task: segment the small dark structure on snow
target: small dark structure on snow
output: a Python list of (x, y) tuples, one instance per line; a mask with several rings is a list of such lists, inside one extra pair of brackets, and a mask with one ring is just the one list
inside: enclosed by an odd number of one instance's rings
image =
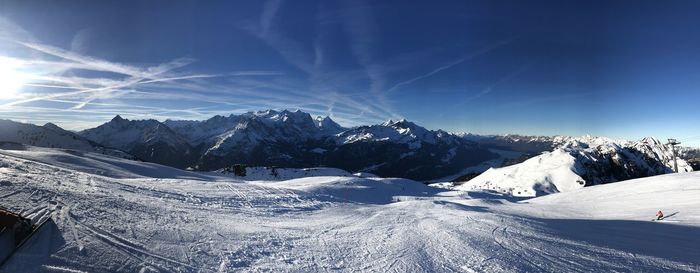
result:
[(20, 215), (4, 209), (0, 207), (0, 264), (10, 257), (17, 247), (31, 234), (34, 229), (30, 219), (25, 218)]

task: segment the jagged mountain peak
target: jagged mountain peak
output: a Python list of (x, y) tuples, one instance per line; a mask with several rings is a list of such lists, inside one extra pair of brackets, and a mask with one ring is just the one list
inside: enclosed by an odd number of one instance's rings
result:
[(316, 125), (321, 131), (330, 133), (334, 134), (339, 133), (345, 130), (345, 128), (340, 125), (333, 120), (328, 116), (322, 117), (323, 116), (318, 116), (315, 121), (316, 121)]
[(128, 121), (128, 119), (125, 119), (120, 116), (121, 115), (117, 115), (113, 118), (112, 118), (110, 122), (119, 122)]
[(55, 124), (50, 122), (49, 122), (45, 124), (41, 127), (45, 127), (44, 128), (56, 131), (62, 131), (60, 132), (67, 131)]
[(275, 122), (277, 121), (299, 123), (306, 123), (308, 122), (313, 123), (313, 119), (310, 114), (300, 111), (301, 110), (290, 111), (286, 109), (280, 111), (272, 109), (267, 109), (269, 110), (251, 112), (241, 115), (253, 118), (264, 119)]
[(409, 122), (405, 119), (403, 118), (395, 121), (392, 119), (390, 119), (379, 125), (388, 127), (391, 126), (400, 126), (407, 123), (410, 124), (414, 124), (411, 122)]
[(133, 146), (145, 143), (151, 143), (162, 142), (174, 147), (179, 145), (186, 144), (183, 139), (179, 136), (166, 125), (154, 119), (136, 120), (127, 120), (118, 115), (106, 123), (94, 128), (81, 131), (81, 135), (93, 141), (103, 144), (107, 146), (129, 151)]
[(336, 142), (346, 144), (361, 141), (386, 141), (407, 144), (414, 149), (420, 148), (423, 143), (434, 144), (443, 143), (454, 144), (460, 141), (458, 137), (440, 130), (436, 131), (429, 130), (405, 119), (396, 121), (390, 120), (378, 125), (366, 126), (362, 126), (345, 131)]

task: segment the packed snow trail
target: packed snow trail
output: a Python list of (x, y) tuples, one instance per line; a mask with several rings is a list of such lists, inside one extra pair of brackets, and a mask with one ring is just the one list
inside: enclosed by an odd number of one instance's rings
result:
[[(459, 192), (427, 187), (411, 180), (349, 177), (318, 177), (279, 181), (241, 181), (214, 174), (188, 173), (157, 165), (105, 157), (101, 155), (77, 155), (55, 149), (30, 148), (26, 150), (0, 151), (0, 205), (35, 218), (51, 215), (54, 232), (45, 232), (14, 256), (0, 272), (375, 272), (700, 272), (700, 210), (700, 174), (670, 175), (594, 187), (527, 200), (517, 203), (488, 194)], [(659, 209), (667, 209), (679, 223), (650, 222), (650, 217)], [(154, 177), (128, 172), (139, 169), (142, 163)], [(80, 156), (80, 166), (61, 161), (74, 161)]]

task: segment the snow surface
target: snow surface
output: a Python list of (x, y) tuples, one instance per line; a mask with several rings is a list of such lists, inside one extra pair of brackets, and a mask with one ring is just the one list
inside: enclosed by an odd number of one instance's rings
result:
[(237, 179), (249, 181), (258, 181), (262, 180), (277, 181), (308, 177), (327, 176), (346, 177), (354, 175), (346, 171), (335, 168), (303, 168), (299, 169), (295, 168), (260, 167), (259, 167), (246, 167), (246, 176), (236, 176), (234, 172), (230, 170), (219, 170), (218, 172), (226, 175), (235, 177)]
[(89, 151), (95, 151), (93, 144), (86, 140), (78, 137), (74, 134), (67, 131), (64, 131), (53, 124), (49, 123), (43, 126), (21, 123), (8, 120), (4, 120), (0, 119), (0, 139), (4, 142), (13, 142), (45, 147), (65, 148)]
[[(63, 150), (33, 149), (0, 151), (0, 204), (36, 220), (49, 217), (53, 220), (34, 237), (1, 268), (0, 272), (373, 272), (700, 272), (700, 191), (700, 173), (675, 174), (590, 187), (517, 202), (513, 199), (484, 192), (463, 192), (434, 188), (407, 179), (395, 179), (325, 176), (279, 181), (245, 181), (221, 175), (179, 172), (167, 167), (139, 162), (129, 164), (124, 160), (90, 153), (76, 154)], [(650, 222), (659, 208), (669, 215), (669, 222)], [(137, 173), (139, 164), (144, 164), (156, 178)]]
[(583, 188), (586, 182), (580, 176), (575, 173), (576, 161), (574, 157), (569, 154), (569, 152), (562, 149), (558, 149), (552, 152), (548, 152), (536, 157), (527, 160), (521, 163), (501, 168), (491, 168), (485, 172), (461, 185), (456, 187), (457, 190), (475, 190), (484, 189), (514, 196), (522, 196), (531, 197), (545, 194), (568, 191)]

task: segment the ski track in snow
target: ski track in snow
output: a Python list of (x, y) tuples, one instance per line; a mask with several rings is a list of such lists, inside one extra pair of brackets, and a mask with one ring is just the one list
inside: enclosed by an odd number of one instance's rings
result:
[[(110, 177), (82, 172), (51, 164), (51, 159), (32, 160), (33, 155), (19, 156), (0, 150), (0, 181), (10, 181), (0, 185), (0, 204), (35, 219), (51, 216), (59, 232), (43, 243), (43, 250), (13, 257), (0, 272), (111, 272), (594, 272), (700, 272), (700, 240), (697, 236), (700, 224), (697, 200), (679, 198), (680, 213), (673, 218), (679, 223), (659, 223), (652, 226), (648, 215), (639, 215), (641, 226), (627, 229), (605, 223), (611, 216), (586, 215), (582, 205), (603, 210), (604, 197), (583, 201), (556, 197), (531, 199), (518, 203), (497, 199), (470, 198), (463, 193), (432, 189), (411, 181), (399, 180), (324, 177), (300, 182), (247, 182), (224, 177), (213, 177), (209, 180), (193, 180), (177, 178), (158, 178)], [(643, 227), (673, 231), (659, 235), (670, 244), (677, 244), (684, 256), (658, 255), (645, 249), (646, 245), (607, 245), (594, 237), (616, 236), (643, 237), (654, 233)], [(322, 189), (334, 189), (353, 186), (353, 180), (377, 183), (377, 187), (358, 186), (362, 191), (321, 191), (308, 185), (317, 181)], [(386, 194), (391, 202), (380, 202), (365, 196)], [(614, 191), (613, 198), (624, 198), (623, 191)], [(394, 192), (381, 187), (399, 185)], [(700, 185), (683, 191), (700, 191)], [(700, 176), (688, 173), (696, 181)]]

